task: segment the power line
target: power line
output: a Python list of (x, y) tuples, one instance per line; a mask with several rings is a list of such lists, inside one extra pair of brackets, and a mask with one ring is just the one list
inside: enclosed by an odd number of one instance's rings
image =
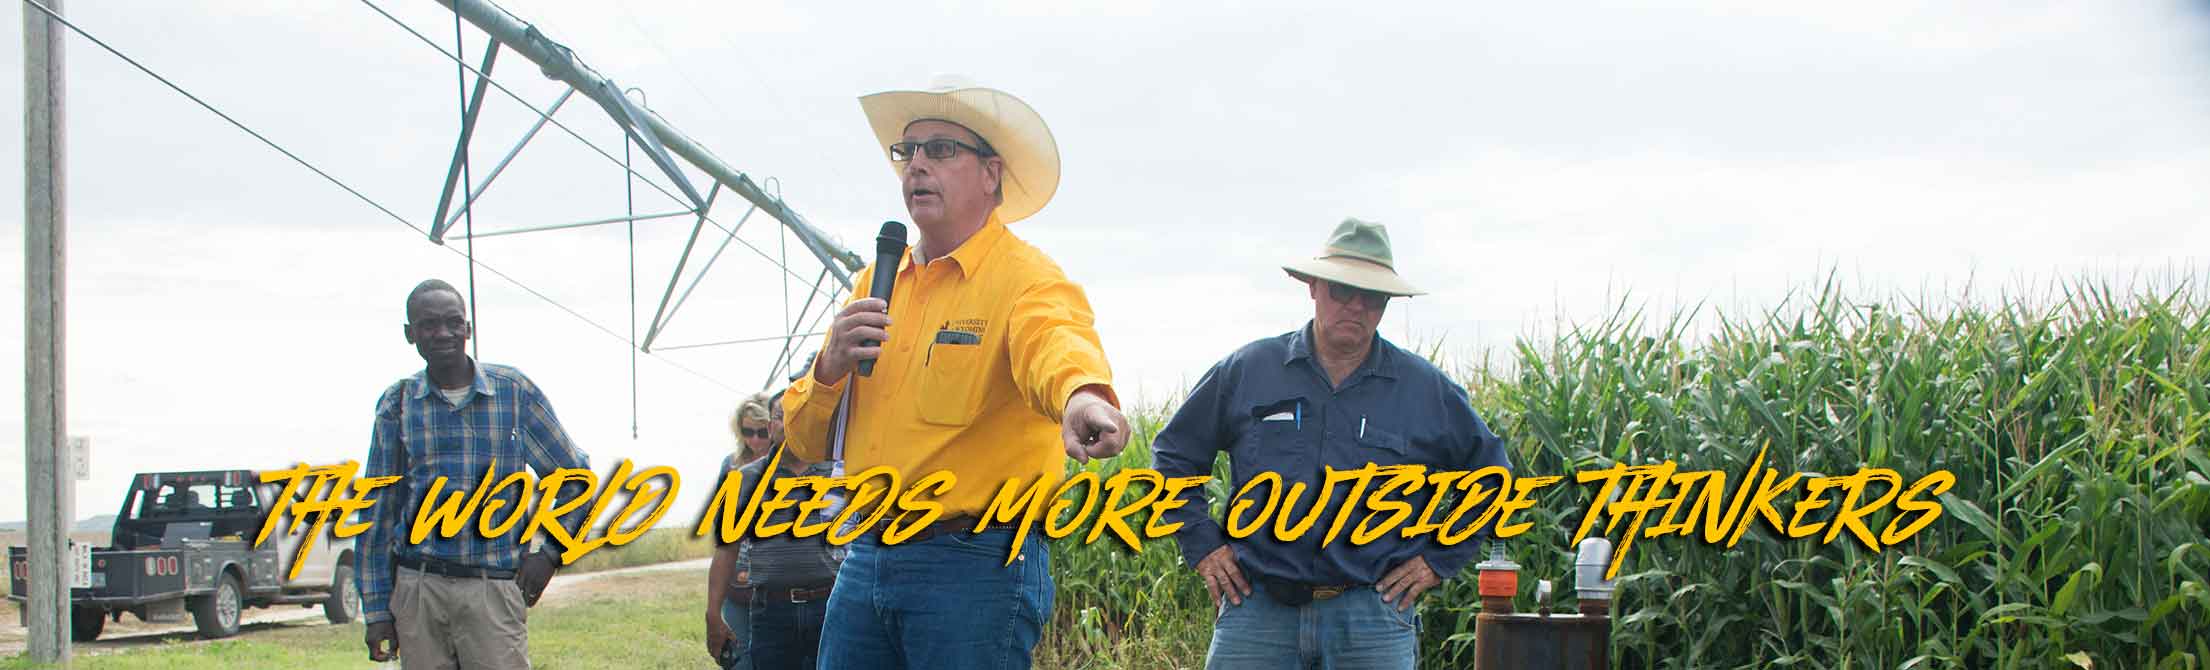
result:
[[(172, 81), (64, 18), (37, 0), (22, 0), (27, 4), (99, 47), (270, 147), (384, 214), (396, 222), (427, 236), (427, 231), (348, 184), (263, 135)], [(633, 348), (637, 346), (633, 341), (490, 265), (470, 259), (470, 264), (492, 274)], [(655, 359), (734, 393), (739, 389), (653, 353)], [(466, 256), (461, 250), (441, 245), (445, 251)]]

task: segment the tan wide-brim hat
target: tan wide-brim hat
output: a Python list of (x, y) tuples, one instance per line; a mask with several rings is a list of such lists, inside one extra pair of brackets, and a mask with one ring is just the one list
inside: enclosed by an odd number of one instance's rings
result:
[[(1025, 102), (1005, 92), (980, 86), (959, 76), (937, 76), (926, 91), (888, 91), (860, 97), (861, 106), (887, 160), (888, 146), (901, 140), (908, 125), (919, 120), (941, 120), (965, 127), (986, 141), (1006, 163), (1002, 183), (1003, 200), (994, 215), (1005, 224), (1027, 218), (1043, 208), (1055, 193), (1060, 177), (1060, 159), (1056, 142), (1041, 116)], [(891, 168), (902, 177), (904, 167), (891, 160)]]
[(1289, 275), (1303, 281), (1323, 279), (1393, 296), (1417, 296), (1425, 293), (1401, 278), (1394, 269), (1393, 258), (1386, 229), (1383, 225), (1354, 219), (1345, 219), (1334, 231), (1318, 257), (1293, 262), (1282, 267)]

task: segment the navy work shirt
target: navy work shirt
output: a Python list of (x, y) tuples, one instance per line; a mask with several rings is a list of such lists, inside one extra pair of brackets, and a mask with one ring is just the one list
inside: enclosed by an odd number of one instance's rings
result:
[[(1311, 323), (1306, 328), (1250, 343), (1213, 366), (1153, 442), (1155, 468), (1168, 478), (1211, 475), (1217, 452), (1227, 451), (1233, 475), (1229, 495), (1241, 491), (1256, 473), (1272, 471), (1282, 477), (1284, 493), (1301, 481), (1305, 489), (1294, 506), (1276, 505), (1275, 515), (1287, 512), (1300, 523), (1316, 502), (1328, 466), (1345, 471), (1373, 465), (1425, 465), (1429, 472), (1511, 465), (1501, 443), (1472, 408), (1465, 390), (1424, 359), (1407, 353), (1376, 334), (1368, 358), (1336, 389), (1313, 352)], [(1232, 539), (1210, 515), (1205, 501), (1186, 494), (1187, 504), (1165, 514), (1165, 521), (1185, 524), (1175, 534), (1186, 564), (1193, 566), (1223, 544), (1232, 545), (1243, 570), (1282, 579), (1322, 585), (1372, 584), (1413, 556), (1420, 556), (1439, 577), (1449, 579), (1479, 552), (1479, 539), (1444, 547), (1432, 533), (1407, 541), (1398, 532), (1419, 520), (1435, 490), (1430, 484), (1409, 497), (1398, 487), (1383, 499), (1409, 501), (1413, 513), (1401, 524), (1365, 545), (1353, 545), (1349, 535), (1370, 513), (1364, 503), (1386, 480), (1377, 476), (1369, 482), (1335, 540), (1320, 547), (1355, 483), (1339, 483), (1316, 522), (1295, 542), (1279, 542), (1271, 519), (1243, 539)], [(1266, 507), (1270, 487), (1262, 484), (1242, 499), (1253, 502), (1243, 524)], [(1451, 527), (1460, 530), (1479, 514), (1472, 511)], [(1450, 509), (1437, 508), (1433, 520), (1439, 524)]]

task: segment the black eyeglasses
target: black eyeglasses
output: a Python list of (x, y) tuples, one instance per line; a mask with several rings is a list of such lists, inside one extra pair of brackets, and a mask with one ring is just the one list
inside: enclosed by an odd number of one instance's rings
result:
[(761, 437), (771, 437), (770, 429), (762, 429), (740, 428), (740, 433), (744, 438)]
[(933, 160), (946, 160), (954, 157), (961, 148), (979, 156), (986, 157), (995, 155), (992, 151), (951, 139), (938, 138), (920, 142), (904, 141), (889, 145), (889, 152), (891, 159), (897, 162), (906, 162), (911, 160), (917, 152)]
[(1375, 310), (1383, 308), (1390, 296), (1386, 294), (1354, 287), (1339, 283), (1329, 281), (1329, 294), (1336, 302), (1348, 304), (1355, 300), (1361, 301), (1366, 309)]

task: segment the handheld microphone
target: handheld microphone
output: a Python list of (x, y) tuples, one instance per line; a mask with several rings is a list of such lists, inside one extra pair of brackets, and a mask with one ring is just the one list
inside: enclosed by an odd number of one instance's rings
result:
[[(907, 250), (907, 232), (904, 225), (895, 221), (886, 221), (882, 226), (877, 238), (877, 255), (872, 276), (870, 297), (879, 298), (888, 303), (892, 295), (900, 260)], [(858, 361), (858, 375), (871, 376), (875, 358)], [(866, 346), (876, 346), (881, 343), (871, 340), (867, 340), (862, 343)]]

